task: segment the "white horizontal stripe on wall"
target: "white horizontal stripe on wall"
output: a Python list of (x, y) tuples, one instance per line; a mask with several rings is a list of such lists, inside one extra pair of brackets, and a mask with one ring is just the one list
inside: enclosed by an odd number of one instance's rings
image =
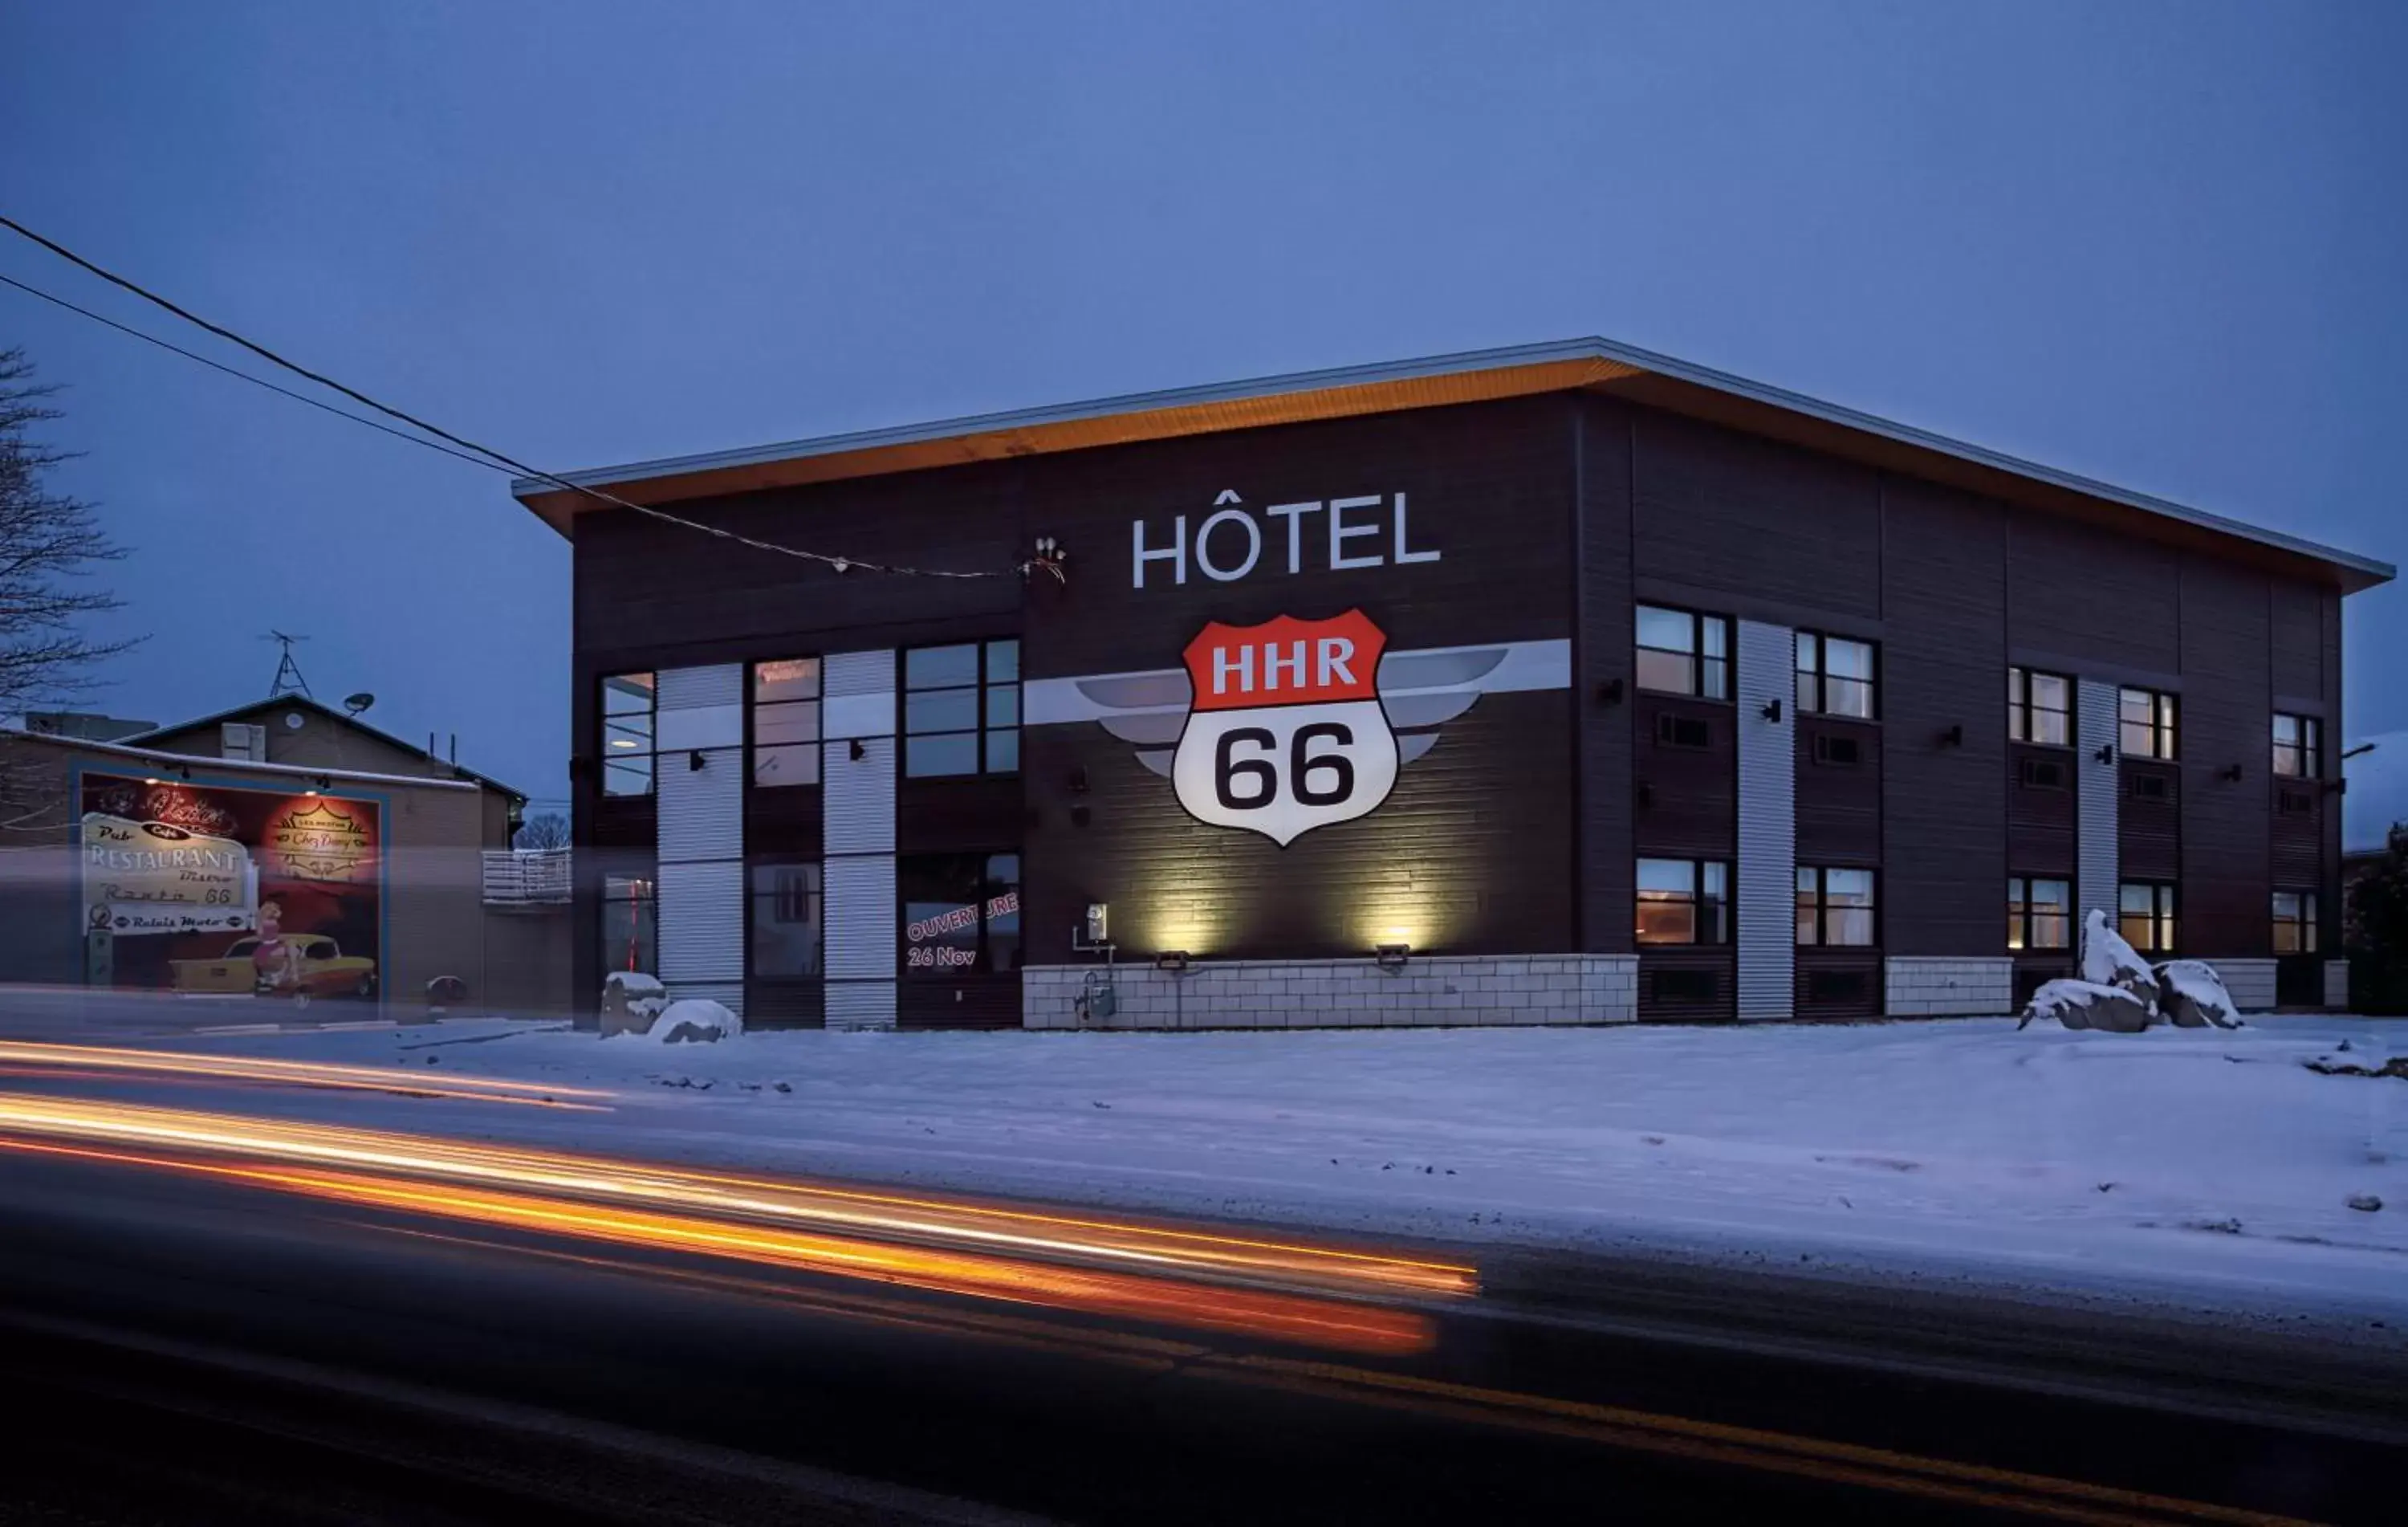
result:
[(702, 753), (703, 769), (692, 768), (693, 754), (685, 750), (663, 755), (656, 760), (657, 855), (661, 863), (714, 859), (740, 859), (743, 853), (743, 764), (741, 748), (726, 748)]
[(873, 737), (893, 734), (896, 730), (896, 654), (892, 650), (829, 655), (824, 660), (823, 736), (833, 738)]
[(744, 972), (743, 869), (740, 859), (721, 861), (660, 864), (658, 871), (657, 975), (666, 983), (741, 981)]
[(674, 751), (741, 746), (743, 739), (743, 707), (739, 704), (720, 704), (695, 707), (660, 710), (656, 719), (657, 748), (664, 754)]

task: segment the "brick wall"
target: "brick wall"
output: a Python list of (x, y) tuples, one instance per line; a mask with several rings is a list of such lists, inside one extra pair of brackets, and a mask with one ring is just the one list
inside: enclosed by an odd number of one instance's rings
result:
[(1200, 962), (1180, 974), (1141, 964), (1117, 966), (1112, 972), (1117, 1001), (1114, 1016), (1082, 1024), (1074, 1006), (1088, 978), (1103, 972), (1095, 965), (1030, 967), (1024, 971), (1025, 1024), (1031, 1029), (1108, 1028), (1127, 1029), (1296, 1028), (1616, 1023), (1633, 1021), (1637, 962), (1633, 956), (1567, 955), (1413, 958), (1399, 972), (1382, 971), (1368, 959)]
[(1894, 1016), (2000, 1015), (2014, 1012), (2014, 963), (2012, 958), (1893, 957), (1885, 960), (1885, 1013)]

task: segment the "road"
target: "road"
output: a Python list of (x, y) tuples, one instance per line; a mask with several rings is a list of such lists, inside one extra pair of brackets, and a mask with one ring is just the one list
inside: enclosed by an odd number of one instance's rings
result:
[(576, 1099), (437, 1098), (450, 1139), (363, 1133), (323, 1121), (343, 1076), (195, 1071), (191, 1057), (114, 1062), (0, 1044), (0, 1349), (18, 1422), (0, 1522), (1508, 1521), (1699, 1520), (1814, 1510), (1872, 1520), (2033, 1519), (2112, 1522), (2398, 1520), (2408, 1389), (2386, 1361), (2250, 1334), (1642, 1263), (1505, 1257), (1463, 1247), (1344, 1246), (1230, 1225), (1168, 1225), (831, 1184), (724, 1177), (477, 1145), (478, 1111)]

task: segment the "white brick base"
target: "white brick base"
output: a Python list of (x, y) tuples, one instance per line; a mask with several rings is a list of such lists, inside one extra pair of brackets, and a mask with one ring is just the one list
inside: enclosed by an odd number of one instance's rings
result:
[(2272, 1011), (2276, 1005), (2276, 961), (2272, 958), (2210, 958), (2205, 961), (2214, 968), (2226, 986), (2236, 1008), (2243, 1013)]
[(1283, 961), (1197, 961), (1186, 973), (1173, 974), (1142, 963), (1115, 966), (1116, 1013), (1082, 1026), (1073, 1005), (1095, 965), (1028, 967), (1023, 972), (1024, 1021), (1029, 1029), (1145, 1029), (1292, 1028), (1622, 1023), (1635, 1019), (1637, 957), (1618, 954), (1412, 958), (1400, 972), (1382, 972), (1368, 958)]
[(2014, 961), (2009, 958), (1893, 957), (1885, 958), (1885, 1014), (1896, 1016), (2007, 1015), (2014, 1011)]
[(2325, 1008), (2344, 1011), (2350, 1006), (2350, 968), (2347, 959), (2329, 959), (2323, 963), (2323, 1001)]

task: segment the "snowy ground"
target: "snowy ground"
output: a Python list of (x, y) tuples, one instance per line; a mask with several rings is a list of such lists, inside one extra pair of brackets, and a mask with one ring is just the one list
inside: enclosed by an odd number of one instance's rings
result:
[[(617, 1089), (607, 1116), (512, 1110), (486, 1131), (634, 1156), (743, 1165), (1467, 1241), (1770, 1262), (2265, 1314), (2408, 1327), (2408, 1079), (2316, 1074), (2318, 1059), (2373, 1069), (2408, 1051), (2408, 1024), (2348, 1018), (2266, 1018), (2243, 1030), (2080, 1034), (1998, 1020), (1805, 1027), (1063, 1034), (762, 1034), (676, 1047), (496, 1022), (189, 1041), (284, 1058), (413, 1065)], [(397, 1100), (380, 1104), (376, 1122), (437, 1129), (437, 1124)]]

